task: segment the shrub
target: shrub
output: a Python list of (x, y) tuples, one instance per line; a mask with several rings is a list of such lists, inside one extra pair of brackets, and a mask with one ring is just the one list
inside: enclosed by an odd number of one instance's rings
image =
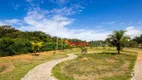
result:
[(21, 39), (17, 38), (15, 39), (7, 38), (4, 38), (0, 39), (0, 56), (10, 56), (19, 54), (23, 53), (27, 53), (32, 51), (31, 44), (28, 40)]
[(15, 51), (12, 49), (15, 47), (11, 46), (15, 43), (14, 42), (12, 39), (8, 38), (2, 38), (4, 39), (0, 39), (0, 56), (7, 56), (15, 54)]
[(54, 42), (47, 42), (49, 43), (44, 43), (43, 47), (41, 49), (42, 51), (46, 51), (55, 50), (56, 46), (56, 43)]
[(88, 53), (87, 52), (87, 48), (86, 47), (82, 47), (81, 49), (81, 53), (84, 54)]
[(14, 48), (16, 52), (16, 54), (27, 53), (32, 52), (32, 46), (30, 41), (25, 39), (18, 38), (13, 40), (14, 41), (14, 45), (12, 45), (16, 48)]

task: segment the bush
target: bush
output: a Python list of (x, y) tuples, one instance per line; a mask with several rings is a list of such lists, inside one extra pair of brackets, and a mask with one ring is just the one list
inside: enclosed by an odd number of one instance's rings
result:
[[(56, 48), (56, 42), (46, 42), (48, 43), (44, 43), (42, 49), (41, 47), (41, 51), (46, 51), (55, 50)], [(69, 47), (71, 46), (60, 44), (62, 43), (58, 43), (58, 50), (65, 49), (71, 48)]]
[(4, 39), (0, 39), (0, 56), (7, 56), (15, 54), (15, 51), (12, 49), (15, 47), (11, 46), (14, 44), (14, 41), (9, 38), (2, 38)]
[(49, 43), (44, 43), (43, 47), (41, 49), (42, 51), (46, 51), (55, 50), (56, 48), (56, 43), (54, 42), (47, 42)]
[(14, 45), (13, 45), (15, 48), (14, 47), (16, 54), (27, 53), (32, 52), (32, 46), (30, 41), (28, 40), (23, 39), (19, 38), (12, 40), (14, 41)]
[(19, 54), (23, 53), (27, 53), (32, 51), (31, 44), (28, 40), (20, 39), (16, 38), (18, 39), (5, 38), (1, 38), (3, 39), (0, 39), (0, 56), (10, 56)]
[(84, 54), (88, 53), (87, 52), (87, 48), (86, 47), (82, 47), (81, 49), (81, 53)]

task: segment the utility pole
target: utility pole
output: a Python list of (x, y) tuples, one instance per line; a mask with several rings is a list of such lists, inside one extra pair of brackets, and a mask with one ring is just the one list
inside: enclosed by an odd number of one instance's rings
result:
[(57, 35), (58, 31), (59, 23), (61, 20), (60, 20), (58, 21), (57, 22), (57, 27), (56, 38), (56, 52), (54, 53), (57, 53), (58, 47), (58, 36)]

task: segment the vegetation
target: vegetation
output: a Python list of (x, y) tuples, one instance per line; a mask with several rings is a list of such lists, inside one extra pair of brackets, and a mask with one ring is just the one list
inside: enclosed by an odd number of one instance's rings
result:
[(32, 50), (34, 51), (35, 55), (38, 55), (36, 53), (39, 51), (42, 46), (42, 42), (34, 43), (36, 42), (31, 42), (32, 44)]
[(3, 38), (1, 39), (0, 40), (0, 56), (6, 56), (19, 55), (17, 54), (32, 52), (31, 44), (28, 40), (24, 39), (17, 38), (13, 39), (9, 38)]
[(101, 47), (106, 46), (106, 45), (105, 41), (99, 40), (97, 41), (90, 41), (90, 47)]
[(126, 43), (126, 41), (127, 43), (130, 38), (126, 36), (125, 37), (125, 32), (127, 32), (123, 30), (117, 31), (116, 30), (112, 33), (114, 34), (109, 35), (109, 38), (107, 39), (109, 43), (110, 42), (113, 46), (116, 46), (118, 53), (119, 55), (120, 53), (121, 48), (122, 50), (122, 45)]
[[(89, 80), (90, 78), (94, 80), (116, 80), (114, 79), (121, 80), (126, 80), (130, 79), (130, 75), (134, 65), (136, 58), (136, 53), (129, 51), (124, 51), (124, 49), (120, 55), (120, 51), (120, 50), (125, 47), (137, 48), (138, 47), (142, 48), (142, 35), (133, 39), (128, 38), (130, 37), (125, 36), (125, 30), (115, 31), (104, 41), (94, 41), (88, 42), (76, 39), (73, 39), (59, 38), (59, 41), (57, 53), (61, 53), (60, 54), (56, 54), (56, 56), (50, 54), (55, 52), (50, 50), (55, 50), (56, 46), (56, 41), (57, 37), (54, 37), (44, 33), (40, 31), (28, 32), (26, 32), (20, 31), (10, 26), (0, 26), (0, 79), (2, 80), (19, 80), (30, 70), (36, 66), (40, 64), (49, 60), (66, 57), (66, 53), (75, 52), (76, 54), (80, 56), (75, 60), (64, 62), (54, 67), (53, 72), (54, 76), (61, 80), (72, 80), (76, 79), (83, 80)], [(35, 53), (36, 56), (38, 54), (36, 53), (41, 53), (41, 52), (43, 53), (38, 56), (39, 57), (28, 54), (25, 53)], [(116, 47), (119, 54), (116, 54), (114, 46)], [(80, 52), (86, 55), (79, 55)], [(67, 40), (69, 44), (65, 43), (65, 40)], [(87, 45), (88, 47), (89, 43), (91, 48), (86, 47)], [(60, 51), (65, 49), (64, 53)], [(42, 52), (43, 51), (52, 51), (50, 52)], [(78, 49), (73, 49), (75, 48), (80, 48)], [(24, 55), (19, 55), (19, 54), (23, 54)], [(4, 57), (4, 56), (8, 56), (9, 57)]]
[(138, 43), (139, 44), (138, 47), (141, 48), (142, 48), (142, 34), (138, 37), (136, 37), (132, 40)]
[(138, 43), (142, 44), (142, 33), (139, 37), (134, 37), (136, 38), (132, 39)]
[(81, 49), (81, 53), (84, 54), (88, 53), (87, 52), (87, 48), (86, 47), (82, 47)]
[(53, 75), (60, 80), (129, 80), (131, 77), (131, 72), (134, 66), (134, 65), (136, 58), (136, 53), (130, 52), (122, 52), (122, 54), (117, 54), (113, 51), (109, 52), (93, 53), (88, 54), (84, 55), (79, 55), (79, 57), (75, 60), (67, 61), (59, 64), (54, 67), (52, 71)]
[[(49, 35), (39, 31), (29, 32), (24, 32), (17, 30), (14, 28), (10, 26), (0, 26), (0, 56), (9, 56), (21, 54), (36, 52), (46, 51), (55, 50), (56, 44), (56, 38), (58, 37), (52, 37)], [(64, 40), (66, 39), (59, 38), (59, 42), (58, 49), (66, 49), (72, 47), (68, 45), (65, 45), (65, 41)], [(68, 39), (71, 41), (80, 41), (82, 40), (74, 39)], [(41, 44), (42, 42), (42, 46)]]
[(45, 52), (41, 52), (39, 56), (33, 56), (29, 54), (25, 54), (12, 56), (2, 57), (0, 59), (0, 80), (21, 80), (22, 77), (28, 73), (28, 71), (32, 69), (38, 65), (45, 62), (49, 61), (50, 60), (63, 58), (68, 56), (65, 54), (67, 54), (69, 50), (65, 50), (64, 52), (58, 51), (58, 55), (57, 53), (55, 57), (52, 53), (54, 51)]

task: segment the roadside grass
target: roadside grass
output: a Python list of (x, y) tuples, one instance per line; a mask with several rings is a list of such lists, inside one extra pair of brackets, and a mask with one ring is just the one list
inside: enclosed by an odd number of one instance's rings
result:
[[(82, 57), (85, 57), (80, 55), (81, 51), (80, 48), (74, 48), (72, 49), (65, 49), (64, 52), (60, 51), (59, 50), (55, 57), (53, 54), (52, 55), (53, 51), (43, 52), (41, 52), (39, 56), (34, 56), (30, 54), (25, 54), (13, 56), (1, 57), (0, 58), (0, 80), (21, 80), (21, 78), (25, 75), (32, 69), (36, 66), (42, 63), (46, 62), (50, 60), (62, 58), (67, 57), (66, 54), (71, 53), (77, 54), (78, 55)], [(95, 53), (100, 53), (104, 51), (108, 52), (112, 51), (113, 53), (115, 50), (115, 48), (111, 48), (107, 47), (105, 49), (102, 47), (98, 47), (96, 48), (88, 48), (88, 52), (90, 52), (90, 54)], [(58, 64), (55, 68), (59, 68), (55, 70), (57, 70), (56, 73), (58, 76), (63, 75), (60, 77), (64, 77), (60, 80), (72, 80), (74, 79), (73, 76), (70, 76), (66, 75), (66, 76), (62, 73), (60, 73), (61, 69), (60, 71), (60, 66), (58, 67)], [(63, 64), (62, 62), (61, 64)]]
[(28, 71), (32, 69), (36, 66), (40, 64), (50, 60), (62, 58), (67, 57), (68, 50), (63, 51), (65, 52), (58, 51), (56, 55), (54, 57), (53, 53), (52, 55), (53, 51), (45, 52), (41, 52), (39, 56), (34, 56), (31, 54), (25, 54), (13, 56), (4, 57), (0, 57), (0, 80), (21, 80), (22, 77), (28, 73)]
[[(133, 70), (137, 55), (136, 52), (127, 51), (123, 51), (121, 54), (117, 54), (113, 49), (107, 50), (109, 49), (101, 49), (99, 50), (103, 52), (98, 52), (96, 51), (95, 53), (91, 53), (83, 55), (80, 55), (78, 54), (79, 57), (77, 59), (69, 61), (63, 62), (55, 66), (52, 71), (54, 77), (55, 76), (57, 79), (62, 80), (130, 80), (131, 76), (131, 74), (132, 70)], [(90, 50), (91, 52), (91, 49)], [(95, 52), (95, 49), (94, 50)]]

